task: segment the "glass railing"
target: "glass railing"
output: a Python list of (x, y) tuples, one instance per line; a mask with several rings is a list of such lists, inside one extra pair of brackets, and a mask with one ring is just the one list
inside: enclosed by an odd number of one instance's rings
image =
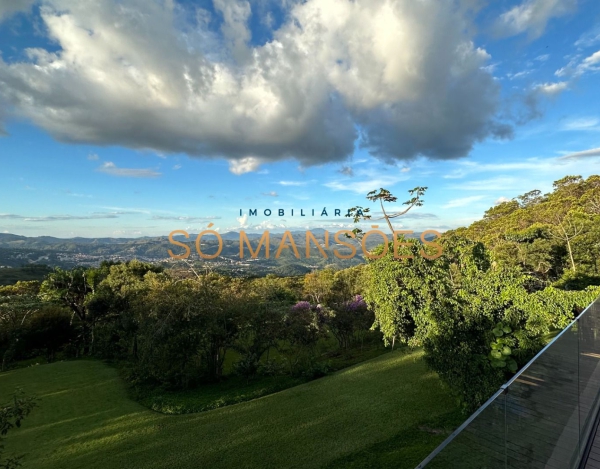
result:
[(458, 468), (462, 469), (543, 468), (569, 469), (578, 467), (582, 459), (598, 413), (600, 392), (600, 298), (587, 308), (566, 328), (425, 459), (417, 468)]

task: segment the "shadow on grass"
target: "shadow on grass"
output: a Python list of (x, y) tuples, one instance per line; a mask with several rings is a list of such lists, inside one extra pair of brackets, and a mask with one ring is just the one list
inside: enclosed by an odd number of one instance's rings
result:
[[(441, 385), (437, 375), (428, 370), (422, 358), (422, 351), (406, 351), (389, 353), (326, 377), (251, 401), (197, 414), (169, 416), (155, 413), (128, 399), (124, 384), (116, 378), (116, 371), (99, 362), (66, 362), (20, 370), (2, 379), (1, 395), (7, 387), (18, 385), (31, 392), (48, 396), (24, 424), (23, 429), (8, 435), (7, 450), (11, 453), (27, 455), (24, 461), (28, 469), (73, 469), (142, 468), (146, 469), (245, 468), (316, 468), (334, 464), (352, 464), (371, 452), (390, 453), (390, 461), (399, 459), (419, 460), (442, 439), (442, 435), (419, 430), (419, 425), (435, 428), (436, 420), (456, 408), (454, 401)], [(348, 467), (388, 467), (355, 465)], [(58, 392), (68, 388), (68, 393)]]

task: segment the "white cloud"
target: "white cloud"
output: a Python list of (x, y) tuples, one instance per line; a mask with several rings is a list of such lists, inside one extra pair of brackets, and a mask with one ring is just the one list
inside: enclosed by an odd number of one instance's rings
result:
[(236, 219), (240, 225), (239, 228), (248, 228), (249, 224), (248, 223), (248, 215), (246, 214), (242, 215), (244, 216), (238, 217)]
[(273, 197), (278, 197), (278, 193), (274, 191), (272, 191), (265, 193), (263, 191), (262, 195)]
[(498, 205), (502, 203), (508, 202), (512, 199), (506, 198), (508, 197), (500, 196), (494, 203), (494, 205)]
[(283, 181), (279, 181), (279, 184), (283, 186), (303, 186), (307, 184), (309, 182), (307, 181), (289, 181), (281, 180)]
[(544, 54), (536, 57), (535, 60), (538, 61), (544, 62), (548, 60), (550, 56), (549, 54)]
[(96, 171), (111, 175), (112, 176), (122, 177), (143, 178), (153, 178), (157, 177), (162, 174), (152, 169), (121, 168), (117, 167), (113, 162), (106, 162), (96, 169)]
[(388, 189), (406, 178), (401, 176), (387, 175), (382, 175), (380, 176), (362, 180), (360, 181), (354, 180), (350, 183), (345, 179), (331, 181), (322, 185), (336, 191), (350, 191), (361, 194), (365, 194), (372, 190), (382, 187), (388, 188)]
[(550, 96), (555, 96), (559, 94), (568, 88), (568, 83), (563, 81), (563, 82), (550, 83), (546, 83), (540, 84), (534, 86), (534, 90), (545, 95)]
[(521, 4), (514, 7), (502, 14), (496, 23), (496, 30), (500, 35), (507, 36), (515, 35), (527, 32), (530, 38), (536, 38), (542, 35), (549, 21), (553, 18), (562, 16), (574, 10), (577, 4), (577, 0), (525, 0)]
[(578, 67), (576, 73), (578, 76), (588, 71), (596, 71), (600, 70), (600, 50), (599, 50), (584, 59)]
[(600, 155), (600, 148), (594, 148), (588, 150), (570, 153), (563, 156), (559, 159), (577, 159), (584, 158), (599, 157)]
[(555, 73), (556, 76), (561, 77), (569, 76), (578, 77), (587, 73), (600, 71), (600, 50), (599, 50), (579, 61), (582, 55), (578, 55), (571, 59), (567, 65), (559, 69)]
[(509, 80), (514, 80), (520, 78), (522, 78), (532, 73), (534, 71), (530, 70), (524, 70), (519, 72), (512, 74), (514, 73), (509, 73), (507, 74), (507, 78), (509, 78)]
[(443, 206), (441, 207), (447, 209), (452, 208), (463, 207), (469, 205), (482, 199), (486, 197), (485, 195), (479, 195), (475, 196), (472, 196), (461, 198), (451, 200)]
[(600, 26), (597, 26), (592, 29), (582, 34), (579, 38), (574, 44), (577, 48), (583, 48), (590, 47), (600, 42)]
[(87, 220), (110, 219), (120, 218), (117, 213), (94, 213), (90, 215), (60, 215), (38, 216), (27, 216), (12, 214), (0, 214), (0, 220), (12, 219), (17, 220), (21, 220), (29, 222), (45, 222), (64, 221)]
[(528, 161), (518, 161), (502, 163), (481, 163), (470, 161), (459, 162), (456, 164), (458, 167), (442, 177), (445, 179), (460, 179), (465, 177), (470, 174), (489, 172), (531, 171), (539, 169), (554, 160), (550, 159), (543, 161), (532, 159)]
[(593, 117), (583, 117), (579, 118), (569, 119), (561, 125), (561, 130), (570, 131), (575, 131), (600, 130), (600, 119)]
[(234, 174), (239, 175), (251, 172), (257, 171), (259, 169), (261, 162), (258, 158), (250, 156), (237, 160), (229, 160), (229, 170)]
[(173, 170), (178, 170), (182, 168), (182, 165), (181, 164), (177, 164), (172, 167)]
[(210, 31), (205, 20), (193, 25), (186, 6), (174, 1), (150, 2), (143, 0), (44, 0), (40, 18), (58, 50), (27, 49), (24, 61), (7, 63), (0, 59), (0, 106), (34, 122), (61, 141), (122, 146), (164, 153), (184, 152), (197, 157), (220, 157), (235, 161), (231, 170), (237, 174), (255, 170), (258, 164), (247, 160), (249, 154), (263, 162), (295, 158), (304, 166), (345, 160), (354, 150), (358, 126), (364, 134), (361, 142), (381, 160), (409, 160), (421, 155), (431, 158), (448, 159), (467, 155), (475, 143), (491, 137), (505, 138), (511, 135), (511, 127), (496, 120), (500, 87), (485, 68), (490, 55), (473, 43), (472, 15), (454, 0), (429, 1), (399, 0), (314, 0), (291, 2), (283, 23), (266, 44), (252, 45), (248, 20), (252, 3), (244, 0), (216, 0), (214, 7), (223, 18), (221, 32)]
[(87, 159), (91, 161), (95, 161), (99, 159), (99, 156), (97, 154), (93, 153), (92, 153), (87, 156)]

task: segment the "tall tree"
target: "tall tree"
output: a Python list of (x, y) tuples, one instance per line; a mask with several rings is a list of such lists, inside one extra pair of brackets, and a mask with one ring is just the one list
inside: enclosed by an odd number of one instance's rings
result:
[[(405, 209), (388, 213), (385, 208), (384, 203), (393, 203), (397, 202), (397, 198), (388, 190), (381, 187), (379, 191), (375, 190), (369, 192), (366, 197), (369, 201), (379, 202), (383, 216), (372, 220), (385, 220), (392, 234), (394, 230), (392, 223), (393, 219), (403, 216), (412, 209), (423, 205), (422, 197), (425, 193), (428, 187), (422, 187), (418, 186), (408, 191), (411, 197), (402, 204), (407, 206)], [(370, 209), (358, 206), (349, 209), (346, 216), (352, 217), (355, 223), (362, 221), (371, 220)], [(352, 230), (356, 237), (359, 238), (363, 235), (363, 231), (358, 228)]]

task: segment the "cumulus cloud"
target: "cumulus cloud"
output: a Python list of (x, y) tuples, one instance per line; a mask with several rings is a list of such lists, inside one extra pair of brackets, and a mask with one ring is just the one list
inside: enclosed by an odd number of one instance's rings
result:
[(501, 15), (495, 25), (497, 33), (503, 36), (511, 36), (527, 32), (530, 38), (536, 38), (542, 35), (549, 21), (553, 18), (562, 16), (574, 10), (577, 5), (577, 0), (526, 0), (522, 3), (512, 8)]
[(439, 160), (466, 156), (475, 143), (490, 137), (510, 137), (510, 128), (496, 119), (500, 87), (484, 68), (490, 56), (472, 42), (472, 16), (466, 12), (465, 2), (450, 0), (311, 0), (291, 3), (284, 22), (273, 33), (272, 41), (253, 46), (248, 25), (251, 3), (243, 0), (218, 0), (213, 4), (223, 19), (221, 32), (210, 32), (205, 21), (191, 21), (181, 5), (172, 1), (116, 0), (45, 0), (40, 16), (59, 51), (28, 48), (26, 61), (11, 63), (0, 60), (0, 97), (20, 117), (29, 119), (61, 141), (120, 146), (202, 157), (227, 158), (235, 175), (258, 170), (259, 163), (295, 158), (304, 166), (343, 160), (353, 153), (358, 127), (362, 133), (361, 144), (383, 161), (409, 160), (421, 155)]
[(249, 156), (251, 157), (245, 157), (238, 160), (229, 160), (229, 170), (234, 174), (239, 175), (250, 172), (256, 171), (259, 167), (261, 162), (258, 158)]
[(494, 203), (494, 205), (498, 205), (507, 202), (508, 202), (512, 199), (506, 198), (508, 197), (500, 196)]
[(229, 48), (234, 58), (238, 61), (243, 61), (249, 57), (249, 52), (247, 44), (251, 37), (251, 34), (247, 24), (249, 18), (251, 13), (251, 8), (249, 2), (245, 0), (213, 0), (214, 8), (221, 13), (223, 17), (223, 22), (221, 30), (225, 39), (227, 40)]
[(112, 176), (122, 177), (145, 178), (153, 178), (157, 177), (162, 174), (152, 169), (121, 168), (117, 167), (113, 162), (106, 162), (96, 169), (96, 171), (111, 175)]

